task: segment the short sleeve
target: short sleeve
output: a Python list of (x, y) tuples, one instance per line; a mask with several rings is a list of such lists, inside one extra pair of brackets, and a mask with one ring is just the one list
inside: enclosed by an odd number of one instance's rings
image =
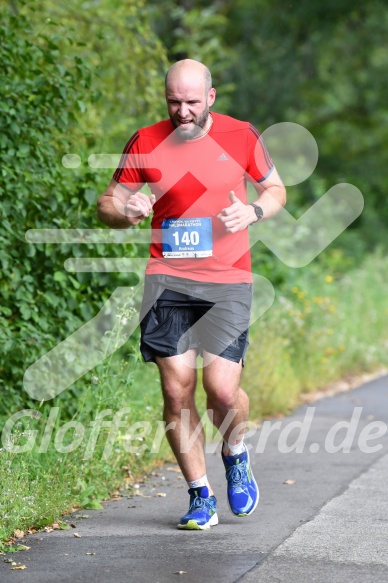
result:
[(130, 138), (125, 147), (118, 166), (113, 176), (114, 180), (115, 180), (124, 186), (134, 191), (141, 189), (145, 182), (143, 174), (143, 171), (140, 159), (140, 137), (139, 132), (135, 132), (135, 134)]
[(248, 150), (247, 177), (251, 182), (260, 182), (264, 180), (269, 176), (273, 169), (274, 165), (272, 160), (265, 145), (262, 137), (258, 130), (253, 125), (249, 124), (247, 143)]

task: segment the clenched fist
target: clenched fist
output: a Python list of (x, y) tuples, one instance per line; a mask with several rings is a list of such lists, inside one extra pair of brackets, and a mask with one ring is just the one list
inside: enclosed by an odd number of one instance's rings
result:
[(156, 197), (153, 193), (149, 196), (140, 192), (138, 192), (130, 196), (125, 206), (125, 215), (128, 221), (132, 226), (136, 225), (149, 216), (156, 201)]

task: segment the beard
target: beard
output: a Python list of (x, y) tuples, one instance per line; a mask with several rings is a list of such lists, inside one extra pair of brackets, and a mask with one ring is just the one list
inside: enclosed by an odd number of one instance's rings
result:
[(180, 119), (178, 114), (170, 115), (171, 121), (176, 130), (175, 132), (181, 140), (190, 140), (194, 139), (199, 136), (206, 124), (209, 116), (209, 108), (207, 105), (204, 110), (197, 116), (189, 118), (191, 123), (184, 125), (179, 124), (184, 120)]

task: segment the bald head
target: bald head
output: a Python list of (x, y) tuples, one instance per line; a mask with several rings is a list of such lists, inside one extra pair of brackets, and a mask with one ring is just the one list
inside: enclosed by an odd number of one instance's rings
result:
[(206, 95), (212, 87), (212, 78), (209, 69), (204, 65), (198, 61), (190, 59), (185, 59), (177, 62), (173, 65), (171, 67), (168, 71), (165, 78), (165, 84), (166, 90), (172, 85), (174, 86), (188, 83), (202, 86)]
[(166, 101), (170, 118), (176, 130), (177, 136), (185, 140), (195, 139), (205, 135), (210, 129), (212, 122), (209, 109), (215, 102), (216, 91), (212, 86), (210, 71), (200, 62), (186, 58), (174, 64), (167, 73), (165, 82)]

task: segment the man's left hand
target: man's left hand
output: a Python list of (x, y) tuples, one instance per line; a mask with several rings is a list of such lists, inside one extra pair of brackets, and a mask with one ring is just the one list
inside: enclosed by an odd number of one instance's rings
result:
[(256, 221), (257, 219), (254, 209), (251, 205), (246, 205), (235, 195), (234, 191), (230, 191), (229, 198), (231, 202), (230, 206), (223, 209), (217, 216), (217, 217), (225, 226), (226, 231), (230, 233), (235, 233), (248, 227), (248, 225)]

